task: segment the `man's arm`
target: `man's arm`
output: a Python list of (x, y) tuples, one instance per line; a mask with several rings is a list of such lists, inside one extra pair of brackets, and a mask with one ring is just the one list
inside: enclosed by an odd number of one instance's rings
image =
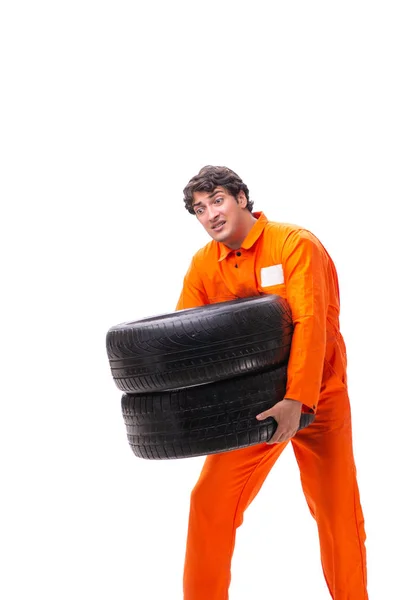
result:
[(285, 399), (269, 410), (262, 413), (257, 417), (263, 419), (273, 416), (278, 422), (278, 428), (270, 443), (287, 440), (296, 433), (302, 408), (314, 413), (317, 408), (321, 384), (326, 346), (326, 325), (328, 305), (327, 276), (327, 257), (323, 248), (312, 234), (303, 230), (291, 232), (283, 246), (282, 261), (288, 302), (291, 308), (294, 329), (288, 366), (287, 385)]
[(194, 262), (193, 258), (185, 276), (182, 289), (176, 308), (178, 310), (186, 309), (204, 305), (209, 303), (207, 297), (202, 281)]
[(326, 329), (328, 306), (329, 301), (327, 276), (328, 270), (328, 258), (322, 246), (314, 236), (308, 232), (300, 230), (292, 233), (285, 243), (283, 251), (283, 265), (287, 294), (287, 299), (291, 308), (294, 327), (291, 349), (288, 366), (288, 375), (286, 397), (297, 400), (314, 412), (317, 408), (320, 392), (326, 347)]

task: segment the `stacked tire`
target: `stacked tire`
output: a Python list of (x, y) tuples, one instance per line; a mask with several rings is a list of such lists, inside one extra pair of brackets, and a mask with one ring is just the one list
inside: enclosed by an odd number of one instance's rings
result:
[[(278, 424), (271, 418), (259, 422), (255, 416), (273, 406), (285, 397), (287, 371), (293, 328), (289, 304), (277, 295), (265, 295), (219, 303), (188, 309), (114, 326), (107, 332), (106, 345), (112, 376), (118, 388), (124, 392), (121, 403), (129, 443), (135, 455), (147, 459), (167, 459), (191, 457), (234, 450), (251, 445), (270, 441)], [(299, 425), (299, 430), (312, 422), (314, 415), (302, 413)]]

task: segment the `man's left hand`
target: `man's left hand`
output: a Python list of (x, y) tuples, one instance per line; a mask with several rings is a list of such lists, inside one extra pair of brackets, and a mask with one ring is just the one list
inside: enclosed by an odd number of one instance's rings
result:
[(271, 444), (285, 442), (294, 436), (297, 432), (299, 426), (302, 408), (302, 403), (298, 401), (287, 398), (285, 398), (276, 404), (270, 409), (259, 414), (256, 418), (259, 420), (263, 420), (269, 417), (273, 417), (277, 422), (278, 426), (272, 438), (266, 443)]

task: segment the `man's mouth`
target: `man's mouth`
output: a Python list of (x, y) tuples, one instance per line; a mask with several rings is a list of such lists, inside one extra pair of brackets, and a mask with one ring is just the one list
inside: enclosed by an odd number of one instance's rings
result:
[(212, 227), (212, 230), (217, 231), (221, 230), (225, 223), (225, 221), (220, 221)]

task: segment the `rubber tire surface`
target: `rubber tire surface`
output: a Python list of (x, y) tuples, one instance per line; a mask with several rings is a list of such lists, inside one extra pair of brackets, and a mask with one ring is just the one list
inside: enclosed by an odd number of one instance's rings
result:
[(172, 390), (210, 383), (239, 376), (249, 372), (271, 369), (287, 363), (289, 357), (293, 326), (289, 304), (278, 295), (265, 295), (249, 298), (244, 298), (178, 311), (112, 327), (106, 334), (106, 347), (113, 378), (119, 390), (132, 393)]
[[(285, 394), (287, 369), (286, 365), (271, 371), (250, 374), (226, 381), (174, 391), (141, 395), (131, 394), (124, 394), (121, 401), (123, 418), (126, 426), (128, 441), (135, 455), (147, 459), (169, 459), (191, 457), (228, 451), (260, 443), (269, 441), (275, 431), (277, 425), (274, 419), (259, 421), (255, 418), (259, 412), (266, 410), (283, 399)], [(302, 412), (299, 429), (309, 425), (314, 419), (316, 415)]]

